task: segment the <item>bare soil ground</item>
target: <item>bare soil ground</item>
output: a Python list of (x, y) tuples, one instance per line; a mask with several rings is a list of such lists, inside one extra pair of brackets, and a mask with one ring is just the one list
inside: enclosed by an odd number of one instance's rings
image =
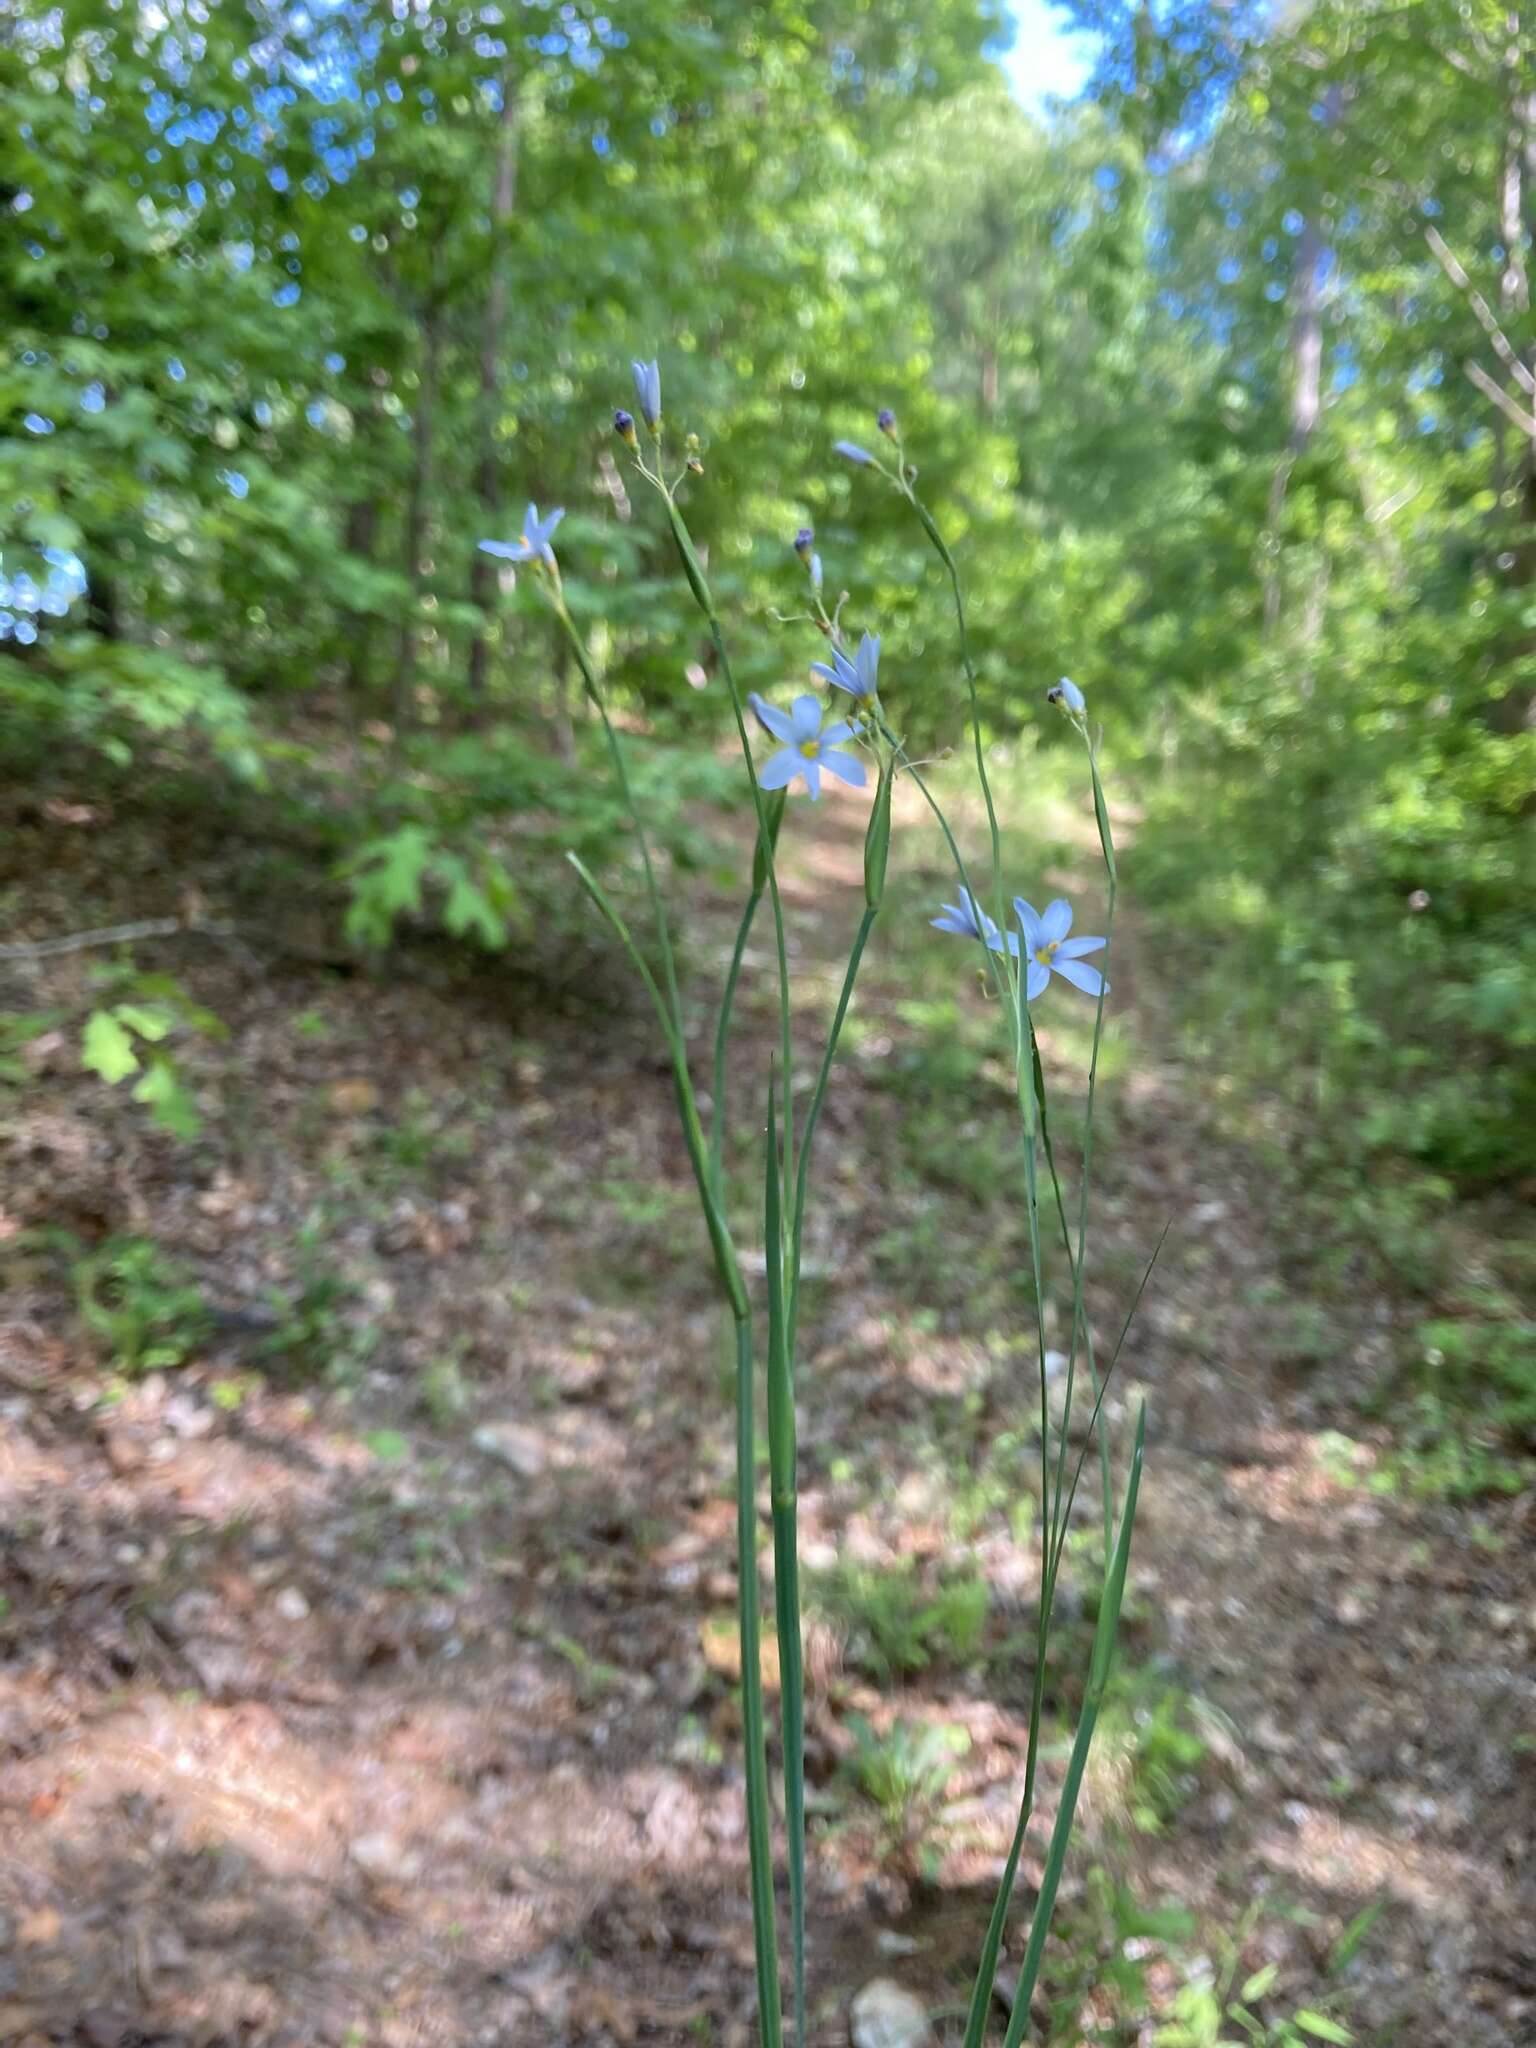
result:
[[(40, 1040), (5, 1100), (0, 1337), (0, 1814), (0, 2042), (154, 2048), (746, 2042), (751, 2036), (751, 1939), (731, 1657), (733, 1483), (727, 1381), (667, 1081), (646, 1021), (596, 940), (573, 961), (473, 966), (422, 938), (375, 976), (354, 971), (273, 892), (259, 851), (211, 818), (186, 819), (167, 860), (164, 822), (53, 805), (17, 816), (4, 866), (14, 938), (187, 909), (233, 923), (237, 944), (185, 937), (142, 948), (230, 1024), (228, 1044), (191, 1054), (210, 1114), (201, 1139), (178, 1145), (78, 1068), (68, 1031)], [(1125, 1660), (1198, 1702), (1206, 1747), (1153, 1832), (1133, 1826), (1113, 1739), (1091, 1783), (1066, 1916), (1082, 1916), (1095, 1860), (1150, 1902), (1192, 1907), (1204, 1932), (1148, 1966), (1151, 1996), (1166, 1999), (1200, 1945), (1241, 1927), (1244, 1971), (1278, 1963), (1274, 2000), (1305, 2003), (1342, 1928), (1375, 1899), (1385, 1908), (1344, 1977), (1355, 2033), (1403, 2048), (1508, 2048), (1536, 2041), (1536, 1500), (1427, 1507), (1362, 1488), (1330, 1429), (1372, 1454), (1352, 1393), (1378, 1370), (1397, 1310), (1375, 1296), (1344, 1305), (1329, 1366), (1300, 1369), (1287, 1349), (1297, 1282), (1276, 1248), (1271, 1192), (1258, 1165), (1224, 1137), (1212, 1077), (1178, 1057), (1166, 1015), (1164, 950), (1130, 908), (1114, 975), (1126, 1070), (1109, 1084), (1095, 1325), (1113, 1334), (1144, 1256), (1171, 1215), (1176, 1226), (1123, 1365), (1153, 1417)], [(811, 1957), (817, 2041), (844, 2041), (848, 1996), (873, 1974), (896, 1974), (943, 2016), (963, 1994), (1013, 1809), (1024, 1738), (1036, 1549), (1025, 1523), (985, 1504), (956, 1535), (956, 1493), (999, 1466), (1029, 1404), (1020, 1361), (952, 1305), (925, 1317), (892, 1284), (891, 1228), (919, 1229), (936, 1196), (899, 1161), (900, 1104), (886, 1081), (921, 1035), (876, 963), (823, 1132), (818, 1266), (804, 1337), (804, 1534), (810, 1557), (975, 1565), (992, 1591), (984, 1656), (875, 1691), (828, 1621), (811, 1630), (809, 1764), (818, 1806)], [(150, 1235), (193, 1269), (219, 1316), (213, 1336), (176, 1370), (115, 1379), (78, 1323), (62, 1232), (85, 1250), (118, 1233)], [(958, 1725), (970, 1737), (923, 1841), (892, 1838), (848, 1785), (854, 1714)], [(807, 982), (827, 987), (858, 905), (858, 805), (798, 809), (788, 895)], [(4, 966), (6, 1010), (84, 1001), (91, 955)], [(730, 905), (700, 891), (689, 944), (704, 1003), (730, 935)], [(270, 1356), (273, 1291), (312, 1305), (309, 1336)], [(1036, 1874), (1063, 1759), (1053, 1748), (1026, 1875)], [(748, 999), (741, 1071), (772, 1035), (768, 1009)], [(1070, 1712), (1077, 1636), (1069, 1592), (1067, 1661), (1052, 1702)]]

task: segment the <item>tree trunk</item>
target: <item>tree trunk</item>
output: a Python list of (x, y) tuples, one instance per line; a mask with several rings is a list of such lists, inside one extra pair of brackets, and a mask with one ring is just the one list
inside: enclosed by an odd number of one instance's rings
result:
[[(355, 702), (360, 701), (366, 693), (373, 620), (368, 612), (351, 615), (345, 683), (349, 697)], [(348, 554), (373, 564), (379, 509), (377, 497), (371, 494), (348, 507), (343, 543)]]
[[(509, 65), (502, 72), (495, 188), (492, 211), (492, 255), (482, 331), (480, 374), (483, 446), (477, 476), (477, 490), (488, 532), (494, 532), (500, 499), (494, 432), (499, 395), (500, 360), (508, 294), (507, 231), (513, 216), (516, 193), (518, 100)], [(487, 631), (482, 625), (475, 633), (470, 652), (469, 687), (476, 704), (484, 700), (489, 658)], [(494, 573), (490, 559), (476, 548), (471, 562), (470, 600), (484, 612), (489, 609), (494, 589)]]
[(403, 541), (403, 565), (409, 586), (407, 607), (401, 622), (393, 687), (395, 738), (398, 745), (407, 729), (414, 682), (425, 532), (433, 459), (433, 439), (440, 352), (440, 311), (434, 303), (425, 314), (423, 363), (412, 428), (413, 458)]

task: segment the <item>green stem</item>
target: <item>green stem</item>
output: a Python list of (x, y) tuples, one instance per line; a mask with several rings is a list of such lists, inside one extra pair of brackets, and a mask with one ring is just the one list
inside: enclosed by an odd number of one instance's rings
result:
[(669, 489), (660, 484), (674, 539), (687, 580), (707, 624), (726, 684), (755, 812), (759, 847), (765, 855), (766, 878), (774, 923), (779, 983), (780, 1029), (786, 1104), (784, 1153), (786, 1185), (791, 1174), (794, 1148), (793, 1113), (793, 1053), (790, 1007), (790, 986), (784, 918), (777, 874), (773, 834), (754, 766), (744, 704), (709, 587), (685, 521)]
[(553, 585), (551, 604), (571, 646), (589, 698), (600, 718), (610, 758), (640, 851), (661, 957), (669, 1012), (675, 1030), (681, 1038), (683, 1026), (674, 955), (668, 921), (648, 840), (633, 794), (623, 754), (587, 649), (567, 609), (559, 583)]
[(1097, 1623), (1087, 1689), (1064, 1783), (1005, 2041), (1005, 2048), (1019, 2048), (1029, 2016), (1073, 1825), (1078, 1797), (1112, 1662), (1125, 1586), (1144, 1451), (1145, 1409), (1141, 1409), (1120, 1527)]
[(728, 1043), (735, 996), (751, 928), (761, 900), (761, 891), (754, 889), (748, 898), (737, 932), (718, 1017), (714, 1044), (709, 1149), (710, 1175), (717, 1202), (723, 1203), (723, 1157)]
[(741, 1673), (749, 1854), (760, 2029), (763, 2048), (783, 2048), (762, 1680), (755, 1489), (755, 1429), (751, 1323), (745, 1315), (736, 1320), (737, 1370), (737, 1523)]
[(954, 558), (933, 518), (903, 476), (901, 488), (947, 572), (956, 616), (960, 658), (967, 683), (976, 765), (988, 817), (995, 896), (994, 914), (1002, 931), (1007, 929), (1006, 901), (1002, 877), (1001, 838), (998, 817), (985, 762), (977, 672), (970, 652), (962, 586)]
[(834, 1017), (807, 1111), (800, 1150), (791, 1220), (791, 1240), (788, 1264), (788, 1310), (789, 1354), (793, 1362), (798, 1324), (799, 1288), (804, 1216), (807, 1202), (809, 1169), (813, 1141), (838, 1046), (864, 952), (878, 914), (878, 907), (866, 907), (855, 937)]
[(787, 1309), (779, 1122), (776, 1086), (770, 1080), (764, 1206), (769, 1344), (767, 1386), (771, 1502), (775, 1565), (775, 1595), (780, 1671), (781, 1724), (793, 1950), (795, 2041), (805, 2043), (805, 1851), (803, 1662), (797, 1552), (797, 1425)]

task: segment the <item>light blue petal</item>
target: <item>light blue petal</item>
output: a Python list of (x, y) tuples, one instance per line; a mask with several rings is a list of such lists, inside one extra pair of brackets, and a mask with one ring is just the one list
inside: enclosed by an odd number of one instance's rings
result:
[(878, 686), (878, 672), (881, 644), (880, 637), (866, 632), (863, 636), (856, 655), (857, 674), (864, 694), (876, 694)]
[(1051, 971), (1032, 958), (1027, 962), (1026, 999), (1031, 1002), (1037, 999), (1049, 985)]
[(774, 754), (758, 769), (757, 778), (760, 787), (767, 790), (775, 790), (787, 787), (797, 774), (810, 765), (795, 749), (786, 747)]
[(932, 927), (945, 932), (967, 937), (975, 937), (974, 931), (963, 919), (959, 912), (947, 906), (944, 914), (929, 920)]
[(749, 697), (749, 704), (761, 724), (772, 736), (787, 744), (793, 739), (792, 721), (789, 715), (769, 704), (760, 694), (753, 692)]
[(1083, 936), (1063, 940), (1058, 949), (1058, 959), (1078, 958), (1104, 947), (1107, 943), (1106, 938), (1093, 936)]
[(1022, 930), (1026, 949), (1032, 955), (1041, 945), (1040, 927), (1041, 921), (1038, 914), (1025, 898), (1015, 896), (1014, 909)]
[(820, 791), (820, 765), (818, 761), (801, 757), (801, 765), (807, 791), (812, 800), (818, 800)]
[(1054, 971), (1086, 994), (1096, 997), (1102, 992), (1108, 993), (1108, 985), (1097, 968), (1077, 960), (1063, 959), (1059, 955), (1054, 964)]
[(820, 730), (823, 715), (821, 701), (811, 693), (804, 693), (795, 698), (790, 714), (794, 740), (802, 743), (816, 738)]
[(496, 557), (513, 561), (524, 561), (529, 559), (529, 550), (520, 544), (491, 540), (483, 540), (478, 543), (479, 550)]
[(835, 746), (855, 736), (860, 730), (858, 723), (845, 720), (840, 720), (822, 730), (819, 737), (823, 747)]
[(873, 466), (875, 459), (869, 452), (857, 444), (844, 440), (840, 440), (833, 443), (833, 452), (852, 462), (862, 466)]
[(1065, 703), (1073, 711), (1081, 714), (1085, 709), (1085, 698), (1079, 687), (1067, 676), (1059, 677), (1058, 687)]
[(836, 748), (824, 748), (818, 764), (847, 784), (856, 787), (865, 787), (867, 778), (864, 765), (858, 757)]
[(1055, 899), (1047, 906), (1040, 919), (1040, 931), (1042, 943), (1049, 944), (1064, 939), (1071, 928), (1073, 914), (1070, 904), (1064, 899)]

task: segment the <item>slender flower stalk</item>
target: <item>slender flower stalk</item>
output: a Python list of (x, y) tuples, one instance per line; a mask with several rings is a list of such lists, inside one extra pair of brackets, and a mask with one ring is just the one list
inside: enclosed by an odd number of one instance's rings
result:
[[(563, 515), (530, 508), (516, 541), (481, 543), (489, 552), (530, 567), (571, 648), (595, 711), (640, 851), (660, 975), (599, 883), (573, 855), (578, 876), (635, 968), (658, 1019), (721, 1293), (733, 1321), (736, 1357), (737, 1551), (747, 1825), (760, 2031), (765, 2048), (784, 2048), (762, 1672), (755, 1430), (755, 1316), (729, 1216), (725, 1168), (731, 1027), (754, 921), (766, 894), (774, 928), (779, 1047), (767, 1084), (761, 1220), (766, 1281), (764, 1361), (790, 1917), (794, 2043), (807, 2048), (805, 1715), (798, 1544), (797, 1362), (803, 1250), (816, 1135), (860, 970), (885, 899), (896, 780), (909, 776), (938, 825), (958, 878), (958, 898), (930, 922), (974, 945), (1008, 1040), (1023, 1141), (1024, 1188), (1039, 1369), (1041, 1571), (1029, 1734), (1017, 1820), (967, 2012), (965, 2048), (982, 2048), (996, 1970), (1037, 1790), (1054, 1601), (1087, 1446), (1068, 1473), (1068, 1426), (1079, 1347), (1087, 1361), (1094, 1398), (1088, 1433), (1099, 1443), (1105, 1574), (1088, 1680), (1007, 2034), (1008, 2048), (1020, 2047), (1073, 1825), (1076, 1803), (1108, 1677), (1124, 1590), (1142, 1457), (1141, 1421), (1117, 1523), (1101, 1408), (1126, 1330), (1100, 1375), (1084, 1303), (1086, 1225), (1095, 1088), (1108, 984), (1085, 956), (1107, 949), (1108, 938), (1074, 936), (1072, 908), (1059, 898), (1038, 914), (1025, 896), (1009, 901), (959, 570), (937, 524), (918, 498), (894, 410), (882, 408), (875, 422), (892, 455), (841, 441), (835, 451), (856, 467), (876, 469), (905, 498), (948, 573), (978, 779), (987, 806), (991, 904), (976, 891), (951, 824), (889, 718), (880, 682), (881, 636), (866, 631), (852, 649), (841, 623), (847, 591), (827, 610), (822, 561), (809, 526), (792, 540), (827, 654), (810, 672), (849, 703), (842, 718), (807, 691), (785, 709), (741, 690), (704, 566), (678, 502), (678, 486), (704, 472), (698, 436), (685, 436), (683, 466), (670, 481), (663, 467), (659, 363), (632, 364), (638, 410), (651, 438), (643, 448), (633, 415), (618, 407), (613, 424), (639, 475), (659, 492), (682, 573), (705, 620), (734, 722), (756, 824), (753, 868), (715, 1023), (707, 1133), (692, 1079), (676, 958), (653, 854), (594, 662), (567, 608), (552, 536)], [(862, 913), (808, 1097), (796, 1089), (789, 953), (776, 853), (793, 784), (817, 799), (823, 776), (867, 788), (871, 759), (877, 775), (864, 841)], [(1075, 1243), (1050, 1138), (1045, 1077), (1032, 1010), (1057, 978), (1097, 1001)], [(1043, 1151), (1074, 1302), (1063, 1415), (1054, 1441), (1045, 1367), (1047, 1287), (1039, 1156)], [(1117, 871), (1084, 694), (1065, 677), (1049, 694), (1085, 740), (1113, 919)], [(777, 747), (755, 756), (747, 710)]]

